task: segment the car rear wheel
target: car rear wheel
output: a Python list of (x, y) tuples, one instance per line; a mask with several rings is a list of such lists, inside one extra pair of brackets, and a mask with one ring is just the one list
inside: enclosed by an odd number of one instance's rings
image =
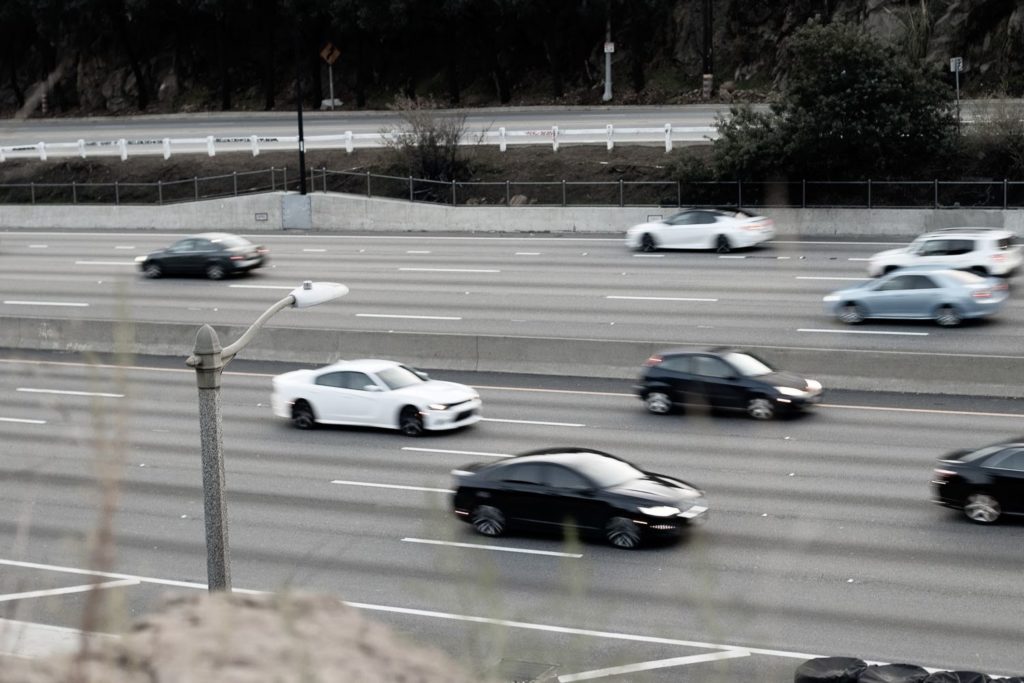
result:
[(145, 277), (152, 279), (160, 278), (163, 274), (163, 267), (157, 262), (151, 262), (146, 264), (143, 272), (144, 272)]
[(719, 253), (728, 253), (732, 251), (732, 246), (728, 238), (724, 235), (719, 235), (716, 240), (716, 251)]
[(975, 493), (968, 496), (964, 509), (965, 515), (971, 520), (977, 523), (984, 524), (991, 524), (997, 521), (1001, 515), (1001, 507), (997, 499), (989, 494), (979, 493)]
[(306, 401), (297, 401), (293, 407), (291, 420), (293, 425), (297, 428), (306, 430), (315, 427), (316, 423), (315, 416), (311, 407)]
[(747, 412), (750, 417), (759, 420), (769, 420), (773, 418), (775, 413), (775, 406), (769, 399), (762, 397), (754, 397), (748, 403), (747, 408)]
[(647, 410), (652, 413), (661, 415), (668, 414), (672, 408), (672, 402), (667, 394), (660, 392), (650, 392), (644, 398), (644, 403)]
[(959, 325), (962, 321), (961, 316), (953, 306), (949, 305), (944, 305), (937, 309), (935, 319), (937, 324), (944, 327), (954, 327)]
[(866, 317), (866, 312), (863, 307), (855, 303), (850, 302), (845, 304), (840, 308), (839, 319), (842, 323), (853, 325), (863, 322)]
[(424, 427), (422, 417), (418, 409), (409, 406), (402, 410), (399, 419), (399, 428), (403, 435), (414, 437), (421, 435), (424, 431)]
[(648, 233), (644, 233), (641, 238), (639, 250), (643, 252), (653, 252), (658, 248), (655, 240), (652, 235)]
[(487, 505), (482, 505), (475, 508), (470, 515), (470, 520), (477, 532), (485, 536), (496, 537), (504, 533), (506, 526), (506, 521), (503, 513), (498, 507)]
[(606, 524), (606, 536), (609, 542), (616, 547), (627, 549), (632, 549), (639, 545), (641, 537), (639, 528), (633, 520), (625, 517), (614, 517)]
[(224, 278), (226, 274), (224, 267), (220, 264), (214, 263), (207, 265), (205, 273), (208, 279), (213, 280), (220, 280)]

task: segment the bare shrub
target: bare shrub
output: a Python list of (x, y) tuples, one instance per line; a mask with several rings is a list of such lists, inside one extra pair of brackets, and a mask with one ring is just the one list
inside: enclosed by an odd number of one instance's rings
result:
[(470, 164), (461, 144), (468, 137), (465, 114), (454, 112), (441, 112), (438, 103), (432, 99), (414, 99), (398, 96), (388, 108), (399, 113), (404, 122), (401, 127), (381, 130), (385, 145), (396, 154), (396, 165), (400, 166), (406, 174), (416, 178), (446, 182), (467, 179), (470, 171)]

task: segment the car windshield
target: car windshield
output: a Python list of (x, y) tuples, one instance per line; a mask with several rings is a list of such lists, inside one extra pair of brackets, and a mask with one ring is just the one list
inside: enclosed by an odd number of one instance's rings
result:
[(389, 368), (378, 373), (377, 376), (392, 390), (398, 389), (426, 381), (421, 377), (409, 368), (400, 365)]
[(578, 468), (579, 473), (591, 480), (598, 488), (606, 488), (615, 486), (646, 476), (642, 471), (623, 461), (613, 458), (600, 456), (585, 459)]
[(773, 372), (773, 369), (751, 355), (743, 353), (731, 352), (724, 355), (723, 358), (727, 361), (743, 375), (750, 377), (768, 374)]

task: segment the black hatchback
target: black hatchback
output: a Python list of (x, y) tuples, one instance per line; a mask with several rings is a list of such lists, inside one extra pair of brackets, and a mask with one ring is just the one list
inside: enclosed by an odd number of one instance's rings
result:
[(990, 445), (978, 449), (957, 451), (940, 460), (933, 474), (932, 484), (936, 503), (947, 507), (962, 510), (969, 519), (980, 524), (992, 524), (1005, 515), (1024, 515), (1024, 440)]
[(742, 410), (755, 419), (767, 420), (782, 412), (798, 411), (820, 401), (823, 393), (822, 386), (819, 382), (776, 370), (759, 358), (745, 351), (721, 347), (703, 351), (670, 350), (651, 356), (645, 363), (645, 368), (635, 389), (650, 413), (667, 414), (680, 407), (690, 404), (709, 406), (717, 409)]
[(686, 525), (705, 520), (708, 508), (702, 491), (683, 480), (644, 471), (617, 457), (597, 450), (572, 447), (532, 451), (498, 462), (473, 464), (451, 472), (455, 479), (454, 514), (485, 536), (500, 536), (511, 527), (550, 529), (576, 528), (581, 532), (600, 534), (616, 547), (635, 548), (644, 538), (678, 535)]
[(268, 251), (264, 246), (257, 245), (242, 237), (227, 233), (202, 233), (181, 239), (168, 247), (137, 258), (141, 272), (148, 278), (158, 278), (165, 275), (189, 275), (204, 276), (212, 280), (219, 280), (231, 274), (246, 272), (264, 266), (268, 261)]

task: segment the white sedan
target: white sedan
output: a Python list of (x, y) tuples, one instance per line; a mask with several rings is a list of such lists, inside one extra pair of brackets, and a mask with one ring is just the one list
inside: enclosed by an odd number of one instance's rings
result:
[(426, 374), (394, 361), (364, 359), (338, 362), (315, 370), (297, 370), (273, 377), (272, 407), (275, 415), (289, 419), (297, 428), (308, 429), (318, 424), (354, 425), (396, 429), (409, 436), (416, 436), (427, 430), (450, 430), (476, 423), (480, 420), (481, 401), (477, 392), (470, 387), (456, 383), (430, 379)]
[(714, 249), (720, 253), (726, 253), (735, 248), (751, 247), (775, 238), (774, 222), (770, 219), (750, 214), (742, 210), (708, 209), (687, 209), (661, 220), (640, 224), (627, 229), (625, 245), (636, 250), (648, 252), (661, 248), (696, 249)]

